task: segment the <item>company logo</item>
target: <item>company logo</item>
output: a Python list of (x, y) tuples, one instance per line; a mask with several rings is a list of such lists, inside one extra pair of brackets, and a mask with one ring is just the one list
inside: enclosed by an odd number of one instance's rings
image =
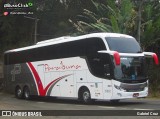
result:
[(33, 3), (30, 2), (25, 4), (20, 3), (16, 4), (9, 4), (11, 3), (4, 4), (4, 8), (28, 8), (33, 6)]
[(13, 70), (11, 70), (12, 80), (13, 81), (15, 81), (15, 75), (22, 73), (21, 72), (21, 65), (19, 64), (15, 64)]
[(45, 70), (44, 68), (45, 72), (53, 71), (64, 70), (76, 70), (82, 68), (81, 66), (77, 64), (65, 65), (62, 60), (59, 64), (61, 65), (57, 66), (51, 66), (48, 64), (44, 64), (45, 68), (44, 66)]

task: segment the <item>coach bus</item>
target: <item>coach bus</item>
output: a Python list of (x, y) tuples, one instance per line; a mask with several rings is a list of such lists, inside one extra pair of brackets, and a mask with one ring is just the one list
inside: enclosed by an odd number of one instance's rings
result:
[(114, 102), (117, 101), (117, 102), (121, 99), (133, 98), (146, 97), (148, 94), (148, 83), (147, 70), (148, 58), (152, 58), (155, 64), (159, 65), (158, 59), (156, 54), (151, 52), (143, 52), (140, 46), (136, 40), (132, 37), (128, 35), (121, 34), (115, 33), (94, 33), (75, 37), (62, 37), (44, 41), (39, 42), (35, 45), (30, 46), (11, 50), (5, 52), (4, 55), (5, 89), (9, 92), (14, 94), (18, 98), (30, 99), (32, 95), (41, 96), (45, 96), (73, 98), (79, 99), (85, 103), (88, 103), (94, 100), (109, 100)]

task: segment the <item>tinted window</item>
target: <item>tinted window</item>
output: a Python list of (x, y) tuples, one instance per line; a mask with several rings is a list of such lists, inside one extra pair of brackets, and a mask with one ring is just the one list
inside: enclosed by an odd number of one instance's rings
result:
[(106, 40), (109, 46), (110, 50), (115, 51), (117, 51), (121, 53), (137, 53), (141, 52), (141, 49), (137, 41), (133, 38), (116, 37), (108, 37), (110, 38), (106, 38)]
[[(5, 54), (5, 64), (12, 64), (28, 62), (37, 61), (47, 60), (54, 59), (64, 58), (71, 57), (81, 56), (85, 56), (88, 54), (93, 54), (97, 53), (97, 51), (106, 49), (104, 44), (102, 40), (103, 39), (97, 38), (89, 38), (87, 39), (82, 39), (80, 40), (63, 43), (47, 46), (32, 49), (24, 50), (25, 51), (12, 52)], [(7, 58), (7, 56), (8, 56), (10, 57)], [(8, 62), (7, 60), (8, 59)]]
[(113, 66), (112, 68), (111, 64), (112, 66), (110, 56), (109, 54), (105, 54), (101, 53), (103, 54), (99, 53), (97, 53), (93, 56), (88, 56), (88, 60), (91, 71), (92, 74), (98, 77), (103, 78), (111, 78), (109, 77), (113, 76), (113, 68), (112, 70)]
[(103, 41), (101, 40), (103, 39), (97, 38), (92, 38), (88, 39), (86, 43), (87, 43), (87, 49), (86, 47), (87, 52), (87, 55), (93, 55), (97, 54), (98, 51), (102, 50), (106, 50), (106, 48)]
[(104, 78), (108, 78), (112, 76), (113, 74), (113, 73), (111, 65), (110, 56), (108, 54), (98, 53), (98, 51), (102, 50), (106, 50), (106, 48), (102, 39), (98, 38), (91, 38), (89, 39), (88, 39), (86, 51), (87, 55), (86, 55), (87, 57), (87, 61), (89, 69), (92, 74), (97, 77)]

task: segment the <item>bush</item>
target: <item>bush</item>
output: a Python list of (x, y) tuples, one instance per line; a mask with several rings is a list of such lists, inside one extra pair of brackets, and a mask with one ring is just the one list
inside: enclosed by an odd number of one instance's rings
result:
[(151, 66), (148, 73), (149, 81), (149, 96), (154, 97), (160, 97), (160, 66)]

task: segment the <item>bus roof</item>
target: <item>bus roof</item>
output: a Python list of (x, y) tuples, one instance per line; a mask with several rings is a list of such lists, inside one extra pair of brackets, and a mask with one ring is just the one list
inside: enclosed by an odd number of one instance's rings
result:
[(110, 37), (122, 37), (133, 38), (133, 37), (128, 35), (117, 33), (90, 33), (92, 34), (88, 34), (74, 37), (66, 36), (55, 38), (48, 40), (41, 41), (39, 42), (35, 45), (25, 47), (9, 50), (4, 53), (16, 52), (21, 51), (22, 51), (30, 49), (34, 49), (35, 48), (47, 46), (57, 44), (68, 42), (73, 41), (79, 40), (87, 38), (92, 38), (97, 37), (101, 38)]

